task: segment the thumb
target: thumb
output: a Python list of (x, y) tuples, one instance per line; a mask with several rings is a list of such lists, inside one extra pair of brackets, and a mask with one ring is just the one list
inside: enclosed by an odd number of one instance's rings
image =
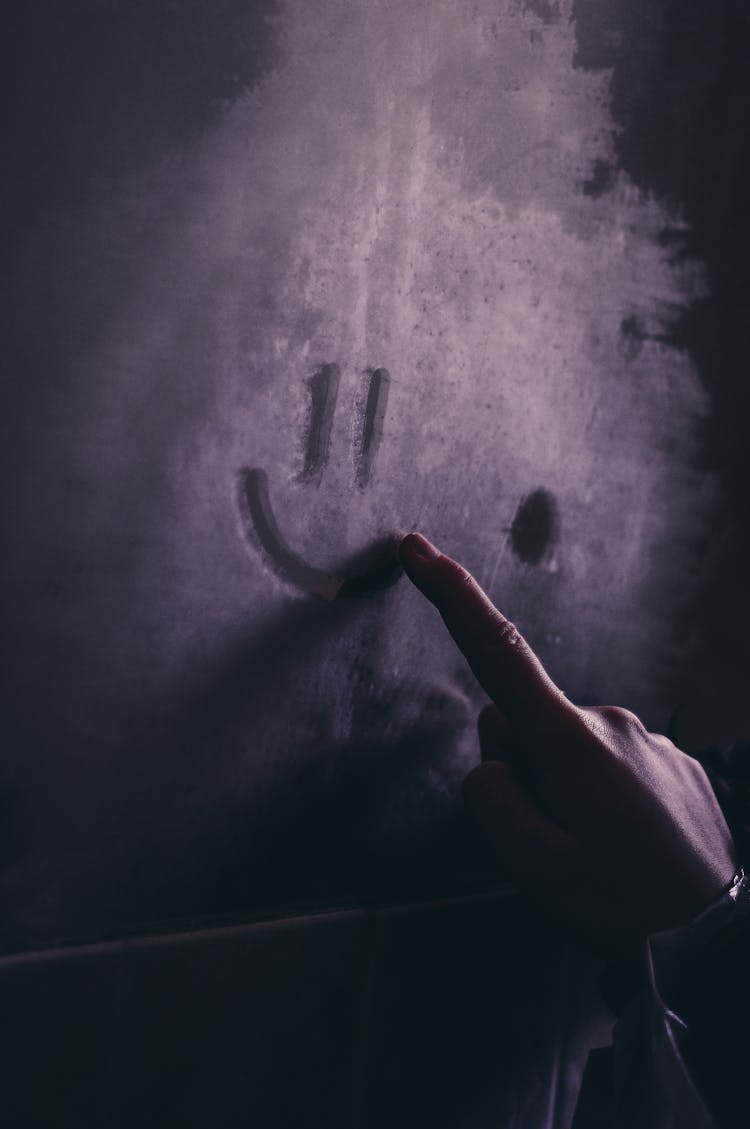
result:
[(512, 761), (517, 754), (515, 734), (507, 718), (494, 704), (488, 704), (480, 712), (477, 719), (477, 728), (481, 757), (481, 761), (500, 760)]
[(511, 765), (504, 761), (492, 760), (480, 764), (466, 778), (463, 785), (463, 795), (466, 809), (495, 853), (509, 877), (519, 886), (527, 886), (541, 879), (561, 881), (570, 873), (575, 854), (575, 845), (571, 837), (543, 814), (519, 782)]

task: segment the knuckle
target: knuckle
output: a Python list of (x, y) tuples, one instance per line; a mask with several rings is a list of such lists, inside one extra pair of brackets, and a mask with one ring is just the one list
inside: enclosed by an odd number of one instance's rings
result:
[(671, 739), (664, 735), (659, 733), (652, 733), (650, 736), (652, 743), (655, 747), (663, 753), (670, 753), (678, 751), (677, 747)]
[(501, 654), (509, 648), (518, 646), (522, 639), (520, 633), (514, 624), (496, 612), (491, 622), (483, 648), (488, 658)]
[(475, 582), (471, 573), (463, 566), (451, 561), (451, 578), (456, 587), (463, 589), (473, 589)]
[(643, 735), (647, 732), (645, 727), (639, 718), (631, 711), (623, 707), (613, 706), (606, 706), (599, 709), (599, 714), (612, 725), (619, 729), (630, 733)]
[(520, 632), (512, 622), (504, 618), (500, 618), (496, 628), (498, 640), (504, 645), (509, 646), (516, 646), (521, 640)]
[(631, 757), (636, 749), (643, 749), (644, 742), (650, 741), (650, 735), (637, 715), (620, 706), (584, 707), (577, 712), (591, 742), (591, 750), (597, 758), (604, 754), (618, 759)]

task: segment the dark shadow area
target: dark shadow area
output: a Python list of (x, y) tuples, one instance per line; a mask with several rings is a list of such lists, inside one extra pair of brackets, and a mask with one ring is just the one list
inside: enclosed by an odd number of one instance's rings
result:
[[(695, 749), (711, 739), (729, 740), (749, 732), (747, 683), (750, 672), (750, 607), (746, 577), (750, 546), (750, 470), (746, 446), (750, 411), (750, 335), (750, 208), (747, 195), (750, 172), (750, 12), (743, 0), (721, 0), (713, 5), (700, 0), (575, 0), (574, 11), (578, 47), (576, 64), (587, 69), (611, 68), (612, 110), (618, 130), (616, 138), (617, 163), (641, 190), (667, 202), (685, 226), (664, 229), (661, 240), (668, 255), (706, 265), (709, 295), (676, 314), (667, 341), (689, 353), (711, 398), (712, 418), (701, 438), (703, 468), (720, 472), (725, 501), (709, 543), (693, 545), (697, 571), (705, 576), (707, 554), (714, 563), (698, 602), (677, 630), (695, 645), (692, 665), (672, 689), (684, 715), (678, 738)], [(607, 187), (610, 171), (601, 167), (583, 190), (590, 192)], [(630, 327), (631, 343), (637, 336), (637, 327)]]
[[(201, 669), (171, 688), (171, 699), (147, 702), (121, 733), (114, 721), (94, 755), (74, 747), (75, 736), (54, 733), (55, 718), (68, 715), (29, 683), (13, 717), (46, 712), (36, 731), (48, 725), (50, 758), (39, 770), (40, 808), (12, 790), (0, 797), (3, 866), (18, 867), (17, 900), (4, 906), (13, 925), (1, 935), (5, 949), (231, 919), (251, 919), (297, 909), (437, 896), (489, 886), (495, 877), (462, 819), (455, 749), (467, 723), (466, 707), (439, 686), (431, 690), (408, 668), (391, 684), (377, 668), (377, 617), (370, 613), (388, 593), (372, 593), (367, 571), (349, 587), (368, 601), (295, 602), (251, 640), (201, 659)], [(750, 550), (750, 484), (745, 451), (749, 402), (747, 318), (750, 229), (744, 193), (750, 172), (748, 51), (750, 16), (737, 2), (576, 0), (579, 67), (612, 70), (612, 106), (617, 125), (616, 163), (598, 162), (580, 191), (594, 198), (610, 191), (619, 165), (640, 189), (672, 204), (676, 224), (661, 233), (665, 254), (707, 266), (710, 296), (675, 314), (668, 342), (691, 353), (712, 400), (714, 417), (702, 438), (702, 466), (721, 472), (725, 510), (718, 516), (714, 542), (692, 546), (696, 569), (704, 576), (706, 553), (717, 553), (712, 575), (689, 619), (676, 629), (694, 642), (694, 663), (669, 690), (675, 701), (689, 704), (675, 737), (689, 748), (739, 735), (748, 727), (746, 678), (750, 665), (750, 626), (744, 567)], [(48, 213), (86, 206), (89, 184), (145, 170), (212, 124), (225, 103), (276, 66), (273, 3), (238, 0), (71, 0), (15, 0), (2, 14), (3, 102), (11, 118), (3, 206), (3, 252)], [(23, 297), (7, 304), (19, 338), (5, 353), (16, 380), (13, 406), (49, 398), (46, 383), (57, 379), (56, 353), (76, 359), (63, 296), (50, 333), (36, 333), (35, 309)], [(360, 641), (351, 659), (350, 738), (330, 734), (330, 700), (321, 693), (315, 709), (297, 691), (305, 679), (322, 670), (327, 649), (341, 656), (355, 635)], [(95, 758), (89, 796), (103, 806), (84, 830), (44, 826), (44, 803), (70, 761), (74, 780)], [(510, 532), (515, 553), (533, 565), (554, 547), (558, 521), (554, 498), (540, 489), (523, 501)], [(380, 368), (371, 373), (362, 415), (360, 486), (369, 479), (382, 428), (389, 376)], [(285, 718), (304, 708), (297, 739), (256, 785), (254, 765), (263, 764), (269, 703)], [(313, 480), (325, 464), (334, 400), (322, 395), (302, 473)], [(64, 260), (47, 264), (36, 300), (40, 306), (68, 286)], [(646, 335), (637, 317), (623, 319), (621, 348), (635, 357)], [(24, 646), (22, 615), (14, 610), (3, 648), (11, 664)], [(108, 267), (98, 259), (87, 284), (86, 320), (100, 317), (95, 273)], [(61, 898), (24, 918), (29, 888)], [(9, 420), (5, 457), (27, 442), (25, 431)], [(529, 1), (529, 8), (552, 23), (559, 17), (557, 4)], [(27, 877), (37, 863), (50, 866), (50, 882)], [(278, 528), (260, 504), (267, 532), (278, 548)], [(6, 732), (21, 750), (32, 744), (26, 732)], [(54, 671), (57, 656), (39, 656), (39, 670)], [(61, 785), (60, 797), (83, 808), (85, 802)], [(417, 703), (411, 714), (393, 716), (403, 702)], [(396, 575), (377, 572), (384, 584)]]
[[(7, 905), (9, 928), (0, 931), (0, 945), (5, 952), (239, 921), (250, 921), (324, 908), (375, 905), (488, 890), (504, 884), (463, 814), (455, 747), (467, 723), (466, 703), (441, 687), (428, 687), (415, 676), (390, 685), (367, 658), (377, 650), (377, 629), (368, 610), (388, 596), (380, 594), (367, 601), (324, 602), (313, 598), (292, 603), (249, 641), (237, 645), (211, 667), (175, 688), (171, 702), (158, 701), (132, 723), (124, 751), (110, 761), (129, 768), (92, 788), (109, 815), (94, 825), (97, 849), (82, 851), (79, 872), (65, 880), (64, 898), (52, 917), (32, 922)], [(351, 738), (333, 743), (328, 737), (331, 706), (328, 697), (312, 704), (299, 694), (300, 682), (363, 625), (361, 651), (353, 660)], [(253, 783), (269, 698), (277, 702), (280, 715), (304, 709), (304, 735), (260, 783)], [(68, 845), (49, 842), (53, 830), (37, 826), (34, 845), (41, 858), (68, 851)], [(405, 732), (398, 703), (419, 703)]]
[[(229, 915), (246, 919), (300, 909), (371, 904), (436, 896), (497, 885), (497, 875), (463, 817), (455, 758), (456, 743), (467, 721), (465, 708), (439, 687), (429, 688), (407, 677), (396, 685), (382, 680), (367, 655), (376, 652), (376, 628), (366, 628), (353, 673), (350, 739), (332, 744), (326, 738), (331, 703), (320, 701), (320, 725), (307, 724), (304, 739), (274, 771), (272, 780), (252, 795), (225, 796), (221, 804), (202, 814), (183, 857), (176, 858), (162, 890), (156, 891), (155, 912), (170, 906), (169, 917), (220, 920)], [(266, 715), (266, 699), (322, 664), (325, 650), (352, 635), (358, 623), (372, 622), (363, 607), (350, 604), (329, 606), (313, 600), (293, 606), (254, 642), (233, 652), (192, 692), (187, 692), (170, 726), (174, 745), (161, 759), (172, 766), (192, 760), (189, 776), (200, 780), (200, 763), (216, 771), (211, 749), (231, 750), (248, 734), (257, 733), (257, 717)], [(398, 701), (419, 701), (418, 718), (403, 733), (397, 717)], [(299, 706), (291, 693), (279, 708), (295, 710)]]
[(83, 0), (12, 0), (4, 5), (0, 23), (0, 95), (4, 111), (4, 174), (0, 198), (0, 256), (14, 249), (17, 239), (40, 212), (83, 203), (90, 178), (126, 175), (140, 170), (172, 147), (183, 144), (212, 122), (224, 103), (258, 80), (276, 61), (275, 35), (270, 22), (276, 7), (274, 0)]

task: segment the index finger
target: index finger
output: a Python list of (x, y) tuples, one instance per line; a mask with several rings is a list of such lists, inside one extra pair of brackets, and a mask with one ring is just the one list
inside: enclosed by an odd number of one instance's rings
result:
[(400, 543), (400, 558), (407, 575), (439, 611), (449, 631), (485, 691), (511, 721), (527, 734), (556, 731), (567, 727), (577, 715), (577, 710), (551, 678), (534, 652), (512, 623), (502, 615), (469, 572), (451, 558), (441, 553), (419, 534), (410, 534)]

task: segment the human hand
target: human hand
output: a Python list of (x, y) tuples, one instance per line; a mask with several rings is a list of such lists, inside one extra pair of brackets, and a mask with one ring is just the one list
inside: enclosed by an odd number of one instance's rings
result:
[(529, 646), (463, 567), (437, 550), (418, 534), (410, 534), (401, 542), (400, 558), (407, 575), (438, 609), (448, 629), (492, 703), (481, 712), (478, 725), (482, 762), (464, 781), (465, 804), (510, 877), (610, 953), (627, 954), (650, 932), (686, 924), (729, 886), (736, 868), (732, 838), (703, 768), (665, 737), (648, 732), (635, 715), (619, 707), (577, 708), (555, 684)]

